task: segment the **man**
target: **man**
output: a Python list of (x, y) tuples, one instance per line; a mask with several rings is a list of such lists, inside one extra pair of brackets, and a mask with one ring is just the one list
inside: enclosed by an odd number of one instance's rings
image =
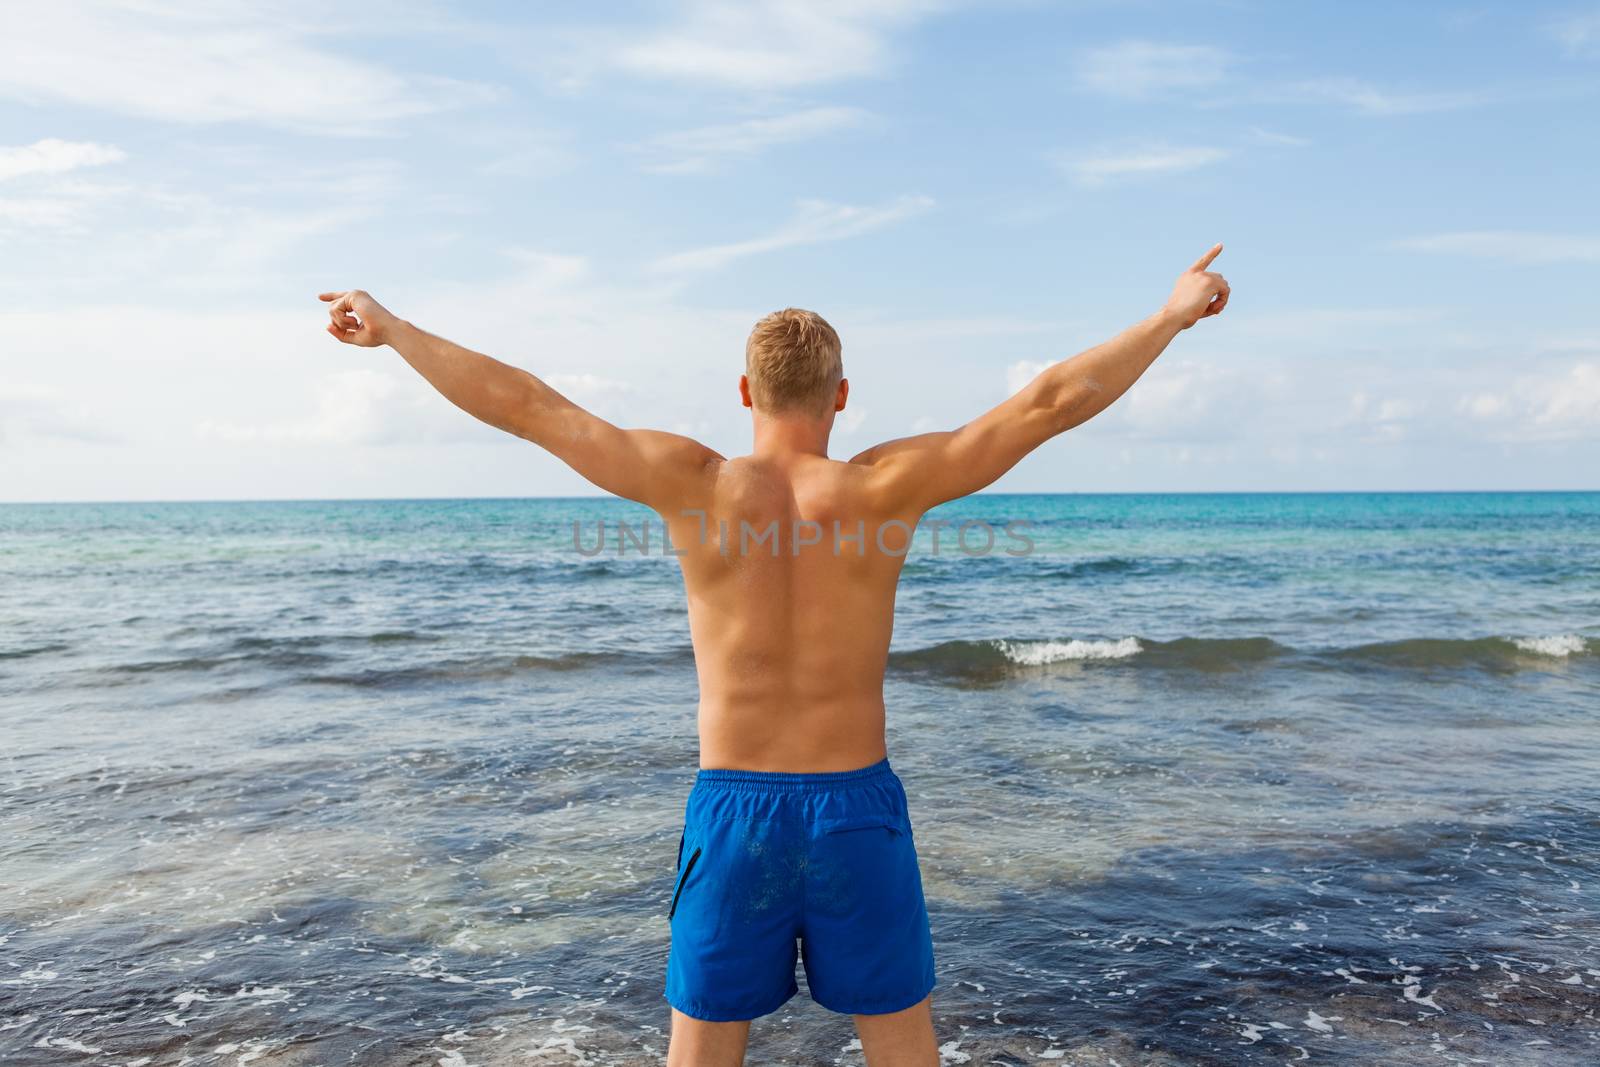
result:
[(1043, 442), (1091, 418), (1123, 394), (1181, 330), (1224, 309), (1230, 288), (1210, 267), (1220, 243), (1181, 275), (1162, 310), (1102, 344), (1048, 368), (1017, 394), (958, 429), (892, 440), (841, 463), (826, 455), (834, 418), (849, 399), (838, 336), (814, 313), (790, 308), (762, 318), (750, 336), (738, 394), (752, 413), (753, 445), (749, 455), (728, 458), (685, 436), (617, 427), (575, 405), (533, 375), (434, 336), (393, 315), (361, 290), (325, 293), (336, 339), (361, 346), (390, 345), (451, 402), (489, 424), (541, 445), (602, 489), (649, 506), (662, 517), (682, 567), (699, 684), (700, 769), (688, 799), (668, 915), (672, 935), (665, 994), (673, 1010), (668, 1067), (741, 1065), (751, 1019), (775, 1010), (797, 991), (795, 962), (802, 959), (812, 996), (826, 1008), (853, 1015), (869, 1067), (938, 1067), (929, 1000), (934, 978), (932, 947), (904, 790), (887, 762), (883, 689), (897, 581), (914, 526), (927, 509), (987, 487)]

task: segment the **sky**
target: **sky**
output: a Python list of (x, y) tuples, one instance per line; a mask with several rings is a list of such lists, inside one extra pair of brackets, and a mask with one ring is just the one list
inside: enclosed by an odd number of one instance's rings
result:
[(615, 423), (685, 432), (730, 455), (750, 441), (736, 386), (749, 326), (777, 307), (811, 307), (840, 331), (852, 398), (834, 433), (841, 458), (888, 438), (960, 425), (1059, 361), (1159, 309), (1178, 273), (1216, 240), (1233, 293), (1226, 313), (1185, 331), (1118, 405), (1034, 453), (994, 488), (1022, 492), (1597, 489), (1600, 469), (1600, 4), (791, 0), (507, 4), (143, 2), (0, 5), (0, 501), (526, 496), (595, 492), (552, 457), (454, 410), (389, 349), (354, 349), (328, 337), (318, 291), (360, 287), (416, 325), (529, 370)]

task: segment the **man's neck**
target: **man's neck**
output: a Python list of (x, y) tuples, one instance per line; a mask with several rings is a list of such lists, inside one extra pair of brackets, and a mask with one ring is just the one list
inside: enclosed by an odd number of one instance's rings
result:
[(805, 416), (778, 416), (755, 412), (753, 416), (753, 437), (752, 455), (773, 458), (796, 455), (808, 455), (827, 458), (828, 446), (832, 420)]

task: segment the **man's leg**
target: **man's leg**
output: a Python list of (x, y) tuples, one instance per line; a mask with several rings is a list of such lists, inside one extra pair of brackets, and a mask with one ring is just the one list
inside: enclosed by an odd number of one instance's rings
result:
[(940, 1059), (931, 1018), (931, 995), (912, 1007), (892, 1013), (854, 1016), (857, 1032), (863, 1047), (867, 1067), (939, 1067)]
[[(667, 1067), (742, 1067), (751, 1021), (710, 1022), (689, 1016), (673, 1008), (671, 1012), (671, 1026)], [(874, 1060), (871, 1067), (879, 1067)], [(884, 1061), (889, 1064), (902, 1061)]]

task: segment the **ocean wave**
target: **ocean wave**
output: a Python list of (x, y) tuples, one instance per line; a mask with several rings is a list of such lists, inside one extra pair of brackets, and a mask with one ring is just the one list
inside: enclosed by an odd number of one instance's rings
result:
[(17, 648), (0, 648), (0, 660), (21, 659), (44, 654), (69, 650), (69, 646), (63, 643), (48, 643)]
[(1166, 641), (1127, 636), (1114, 639), (1002, 640), (954, 641), (916, 650), (893, 653), (890, 657), (891, 666), (908, 671), (978, 678), (998, 676), (1061, 665), (1093, 664), (1180, 667), (1198, 670), (1228, 670), (1283, 656), (1292, 651), (1269, 638), (1182, 638)]
[(1290, 654), (1293, 650), (1267, 637), (1225, 638), (1186, 637), (1165, 641), (1130, 636), (1114, 641), (997, 642), (1010, 662), (1022, 667), (1046, 665), (1070, 659), (1083, 661), (1136, 659), (1139, 666), (1180, 667), (1201, 670), (1225, 670), (1259, 663)]
[(1508, 670), (1551, 665), (1600, 652), (1600, 642), (1574, 634), (1523, 637), (1445, 638), (1414, 638), (1323, 650), (1296, 649), (1268, 637), (1224, 638), (1186, 637), (1163, 641), (1133, 636), (1111, 639), (1100, 638), (959, 640), (890, 654), (890, 667), (898, 670), (971, 679), (991, 679), (1060, 667), (1087, 665), (1219, 671), (1235, 670), (1282, 660), (1308, 664), (1365, 665), (1402, 669), (1469, 668)]
[(1054, 565), (1040, 571), (1037, 577), (1048, 578), (1079, 579), (1096, 577), (1104, 575), (1115, 576), (1139, 572), (1149, 572), (1161, 569), (1171, 569), (1162, 567), (1160, 561), (1113, 556), (1082, 559)]
[(441, 635), (419, 631), (409, 630), (392, 630), (372, 633), (365, 636), (362, 640), (370, 644), (387, 644), (417, 642), (435, 642), (443, 639)]
[(1477, 667), (1495, 670), (1513, 670), (1528, 666), (1543, 666), (1589, 655), (1592, 642), (1576, 634), (1555, 635), (1514, 637), (1495, 636), (1476, 638), (1417, 638), (1370, 643), (1333, 651), (1329, 655), (1332, 659), (1372, 663), (1391, 667), (1430, 668)]
[(429, 664), (398, 667), (372, 667), (353, 671), (310, 674), (299, 679), (301, 683), (381, 689), (401, 688), (438, 682), (505, 678), (525, 672), (556, 672), (573, 671), (636, 659), (612, 653), (579, 652), (553, 656), (523, 655), (450, 660)]
[[(223, 669), (276, 668), (284, 669), (309, 668), (332, 664), (342, 658), (341, 648), (416, 642), (435, 642), (442, 639), (439, 635), (409, 630), (391, 630), (364, 634), (277, 636), (244, 636), (208, 649), (195, 650), (185, 655), (112, 664), (101, 669), (112, 674), (127, 675), (179, 672), (202, 672)], [(176, 637), (205, 631), (191, 627), (178, 632)], [(228, 628), (217, 628), (216, 633), (223, 633)]]
[(1565, 657), (1584, 654), (1588, 649), (1588, 642), (1582, 637), (1575, 634), (1562, 634), (1536, 637), (1516, 637), (1510, 639), (1515, 646), (1523, 651), (1544, 656)]
[[(1162, 641), (1140, 636), (961, 640), (890, 653), (890, 670), (978, 681), (1055, 670), (1120, 667), (1220, 672), (1255, 668), (1281, 662), (1313, 669), (1364, 669), (1419, 670), (1478, 669), (1498, 672), (1560, 668), (1567, 664), (1600, 658), (1600, 639), (1564, 634), (1460, 638), (1418, 637), (1329, 648), (1295, 648), (1265, 636), (1227, 638), (1191, 636)], [(537, 655), (511, 653), (441, 658), (428, 662), (390, 665), (323, 649), (348, 642), (371, 646), (438, 642), (440, 636), (406, 629), (338, 638), (241, 638), (216, 649), (161, 659), (127, 662), (100, 668), (101, 675), (128, 679), (150, 674), (268, 669), (289, 672), (298, 683), (389, 689), (447, 681), (490, 680), (530, 672), (675, 669), (693, 661), (689, 646), (656, 652), (584, 650)]]
[(287, 638), (247, 636), (235, 640), (220, 648), (193, 651), (189, 654), (167, 658), (133, 661), (107, 666), (104, 670), (116, 675), (136, 675), (177, 672), (203, 672), (216, 670), (259, 667), (274, 668), (308, 668), (335, 662), (336, 656), (320, 649), (321, 639), (312, 637), (293, 637)]
[(1148, 661), (1154, 665), (1180, 667), (1204, 670), (1222, 670), (1254, 665), (1292, 655), (1295, 650), (1268, 637), (1259, 636), (1239, 638), (1203, 638), (1185, 637), (1163, 642), (1150, 642)]
[(1022, 642), (998, 641), (996, 646), (1009, 661), (1026, 666), (1036, 666), (1072, 660), (1108, 660), (1123, 659), (1139, 654), (1144, 648), (1137, 638), (1131, 636), (1116, 640), (1082, 640)]

